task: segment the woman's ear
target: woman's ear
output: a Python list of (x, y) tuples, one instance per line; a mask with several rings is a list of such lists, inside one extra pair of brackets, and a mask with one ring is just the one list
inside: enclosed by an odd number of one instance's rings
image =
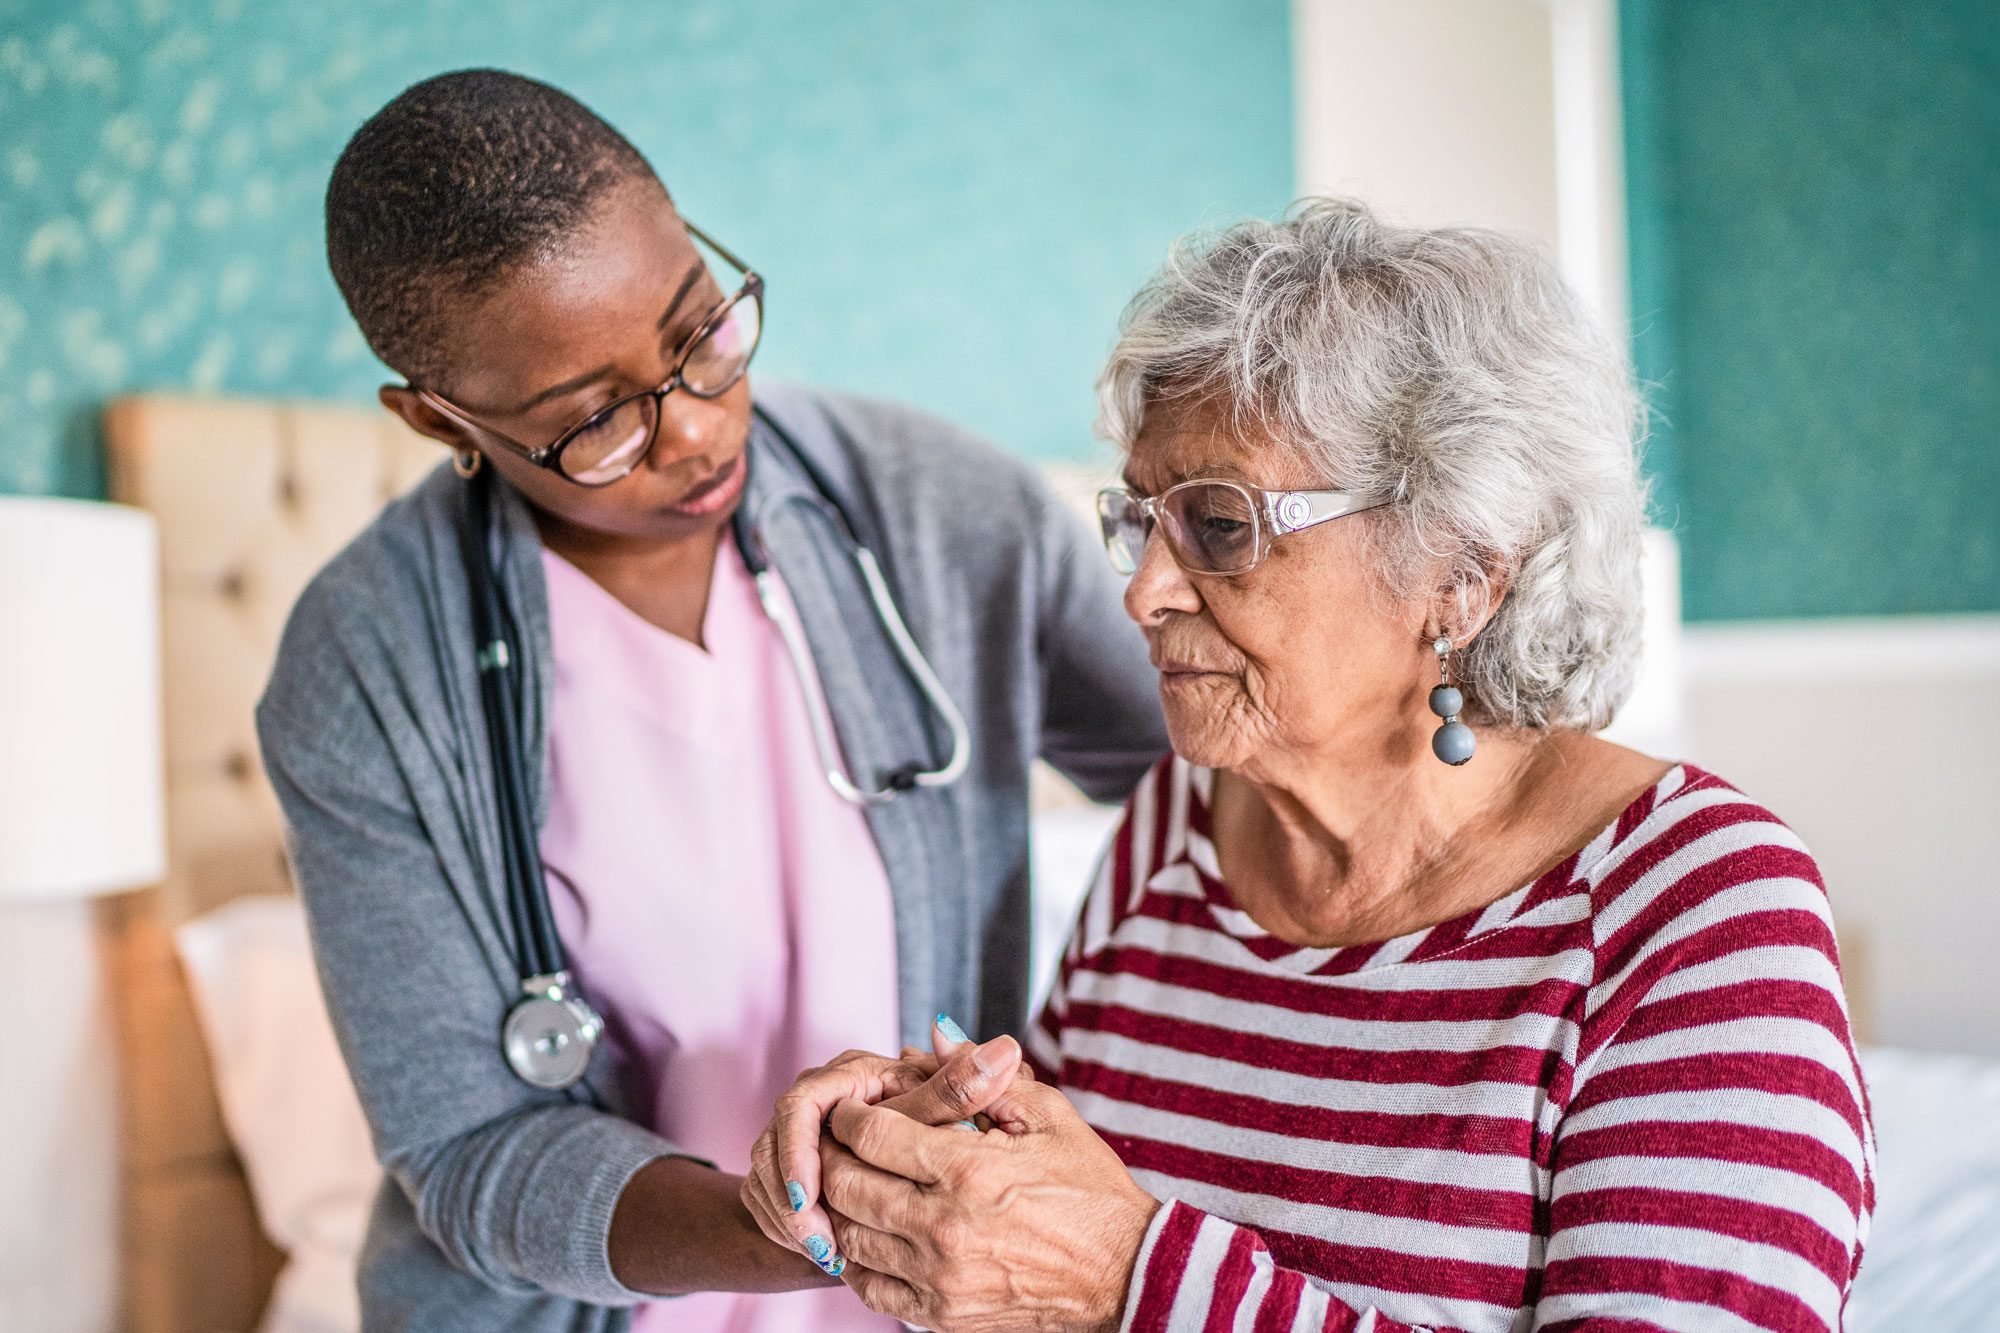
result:
[(384, 407), (401, 418), (417, 433), (437, 441), (455, 452), (475, 447), (463, 427), (435, 408), (414, 389), (406, 385), (383, 385), (378, 391), (378, 398)]
[(1496, 615), (1506, 596), (1515, 572), (1512, 563), (1495, 554), (1483, 553), (1477, 559), (1477, 574), (1469, 575), (1462, 570), (1450, 572), (1438, 586), (1428, 609), (1425, 625), (1426, 644), (1432, 638), (1444, 636), (1461, 645), (1470, 642)]
[(1485, 578), (1486, 594), (1484, 611), (1479, 620), (1478, 628), (1482, 630), (1498, 613), (1510, 589), (1517, 568), (1512, 562), (1495, 556), (1482, 559), (1482, 567)]

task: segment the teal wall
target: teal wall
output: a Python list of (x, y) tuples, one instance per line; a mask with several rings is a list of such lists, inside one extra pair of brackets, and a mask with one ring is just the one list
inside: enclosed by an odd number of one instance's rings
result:
[(1661, 480), (1662, 518), (1680, 529), (1686, 609), (1691, 619), (2000, 610), (2000, 1), (1986, 0), (1624, 0), (1621, 9), (1636, 359), (1658, 413), (1650, 464)]
[(1286, 0), (1022, 0), (978, 5), (902, 0), (620, 0), (581, 6), (529, 0), (343, 0), (335, 5), (238, 0), (0, 0), (0, 491), (99, 495), (104, 484), (95, 417), (107, 395), (140, 387), (367, 399), (384, 376), (354, 332), (324, 267), (319, 209), (326, 173), (351, 129), (407, 83), (447, 68), (491, 63), (550, 79), (589, 101), (646, 150), (686, 211), (768, 275), (770, 332), (759, 368), (908, 399), (952, 414), (1026, 454), (1072, 456), (1088, 448), (1092, 378), (1125, 298), (1181, 230), (1285, 205), (1293, 172)]

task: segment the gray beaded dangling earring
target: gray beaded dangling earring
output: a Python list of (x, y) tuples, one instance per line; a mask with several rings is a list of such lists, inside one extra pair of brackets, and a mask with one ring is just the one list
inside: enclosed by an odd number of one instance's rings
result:
[(1429, 709), (1443, 721), (1433, 736), (1431, 744), (1434, 755), (1440, 760), (1452, 766), (1463, 765), (1474, 755), (1477, 740), (1471, 729), (1458, 719), (1464, 703), (1461, 691), (1450, 684), (1447, 665), (1452, 645), (1448, 638), (1440, 636), (1433, 641), (1432, 648), (1437, 656), (1441, 682), (1430, 691), (1428, 701)]

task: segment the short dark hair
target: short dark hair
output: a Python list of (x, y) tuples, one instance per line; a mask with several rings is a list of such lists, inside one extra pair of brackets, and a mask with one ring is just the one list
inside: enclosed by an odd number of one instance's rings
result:
[(648, 162), (628, 140), (576, 99), (547, 84), (501, 70), (475, 69), (443, 74), (412, 85), (364, 123), (349, 141), (333, 169), (326, 195), (327, 251), (334, 279), (369, 345), (386, 364), (409, 378), (435, 379), (445, 364), (433, 334), (443, 299), (475, 294), (524, 258), (557, 250), (608, 191), (632, 180), (658, 181)]

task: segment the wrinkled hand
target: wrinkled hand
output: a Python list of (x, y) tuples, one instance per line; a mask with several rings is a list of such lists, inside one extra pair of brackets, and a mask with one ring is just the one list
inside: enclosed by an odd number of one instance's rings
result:
[(821, 1129), (830, 1110), (845, 1099), (875, 1104), (927, 1126), (950, 1126), (968, 1120), (1005, 1092), (1025, 1068), (1018, 1043), (1002, 1035), (982, 1045), (955, 1041), (933, 1028), (934, 1055), (906, 1048), (899, 1059), (851, 1049), (823, 1067), (806, 1071), (777, 1102), (772, 1121), (751, 1149), (751, 1166), (741, 1190), (741, 1199), (764, 1234), (776, 1243), (805, 1255), (826, 1272), (840, 1277), (847, 1261), (835, 1242), (832, 1221), (821, 1203), (820, 1152)]
[(1116, 1329), (1136, 1258), (1158, 1203), (1140, 1187), (1117, 1156), (1055, 1088), (1019, 1081), (988, 1109), (995, 1129), (976, 1135), (925, 1126), (858, 1098), (840, 1101), (830, 1117), (831, 1138), (822, 1140), (822, 1179), (840, 1251), (849, 1260), (842, 1278), (871, 1309), (924, 1327), (958, 1333), (1008, 1329)]

